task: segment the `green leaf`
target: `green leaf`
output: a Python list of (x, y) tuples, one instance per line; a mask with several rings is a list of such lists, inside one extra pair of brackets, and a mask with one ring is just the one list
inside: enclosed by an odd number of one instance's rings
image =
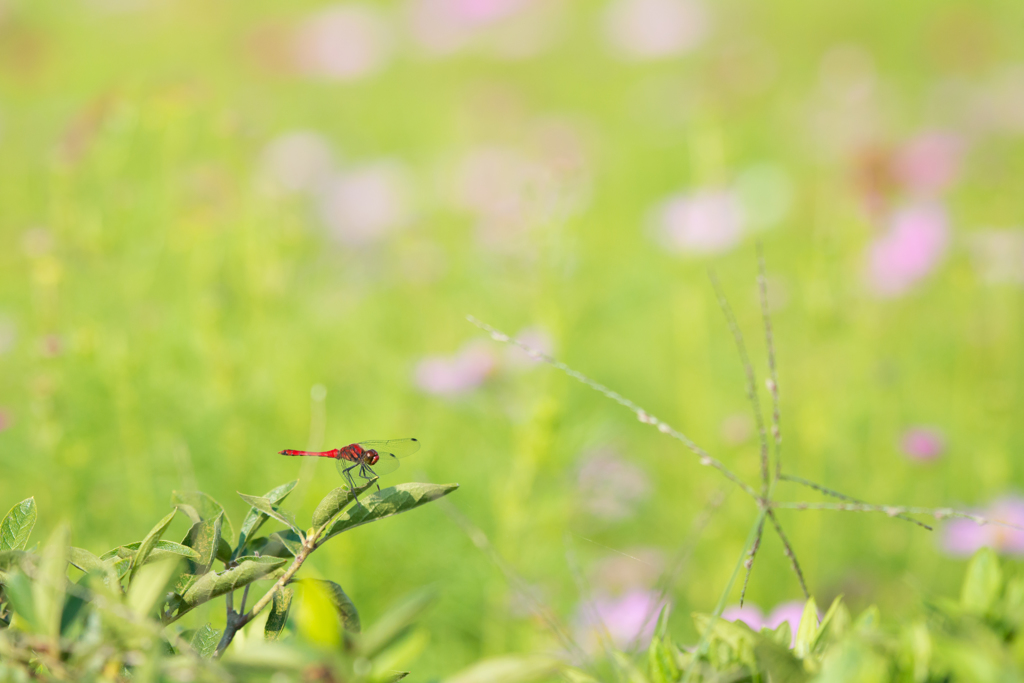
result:
[(670, 613), (670, 604), (665, 604), (660, 611), (655, 630), (655, 635), (659, 638), (663, 640), (668, 637), (668, 625)]
[(189, 610), (211, 599), (230, 592), (266, 577), (286, 563), (286, 559), (268, 557), (245, 559), (237, 566), (221, 572), (209, 572), (197, 578), (181, 597), (183, 608), (177, 616), (179, 617)]
[(207, 623), (193, 633), (189, 641), (189, 643), (193, 650), (203, 658), (208, 658), (212, 657), (220, 640), (222, 632)]
[(37, 518), (37, 511), (34, 497), (30, 497), (12, 507), (11, 509), (0, 523), (0, 551), (17, 550), (26, 550), (28, 540)]
[(36, 608), (33, 593), (33, 584), (23, 572), (15, 571), (9, 575), (4, 586), (5, 595), (12, 610), (35, 630), (36, 626)]
[(807, 657), (815, 640), (818, 630), (818, 613), (816, 603), (813, 596), (806, 601), (800, 623), (797, 630), (794, 648), (797, 657), (801, 659)]
[(818, 631), (811, 649), (811, 653), (820, 654), (831, 644), (838, 641), (844, 635), (850, 624), (851, 618), (849, 611), (842, 602), (842, 595), (836, 597), (818, 627)]
[[(234, 538), (234, 530), (223, 506), (208, 494), (198, 491), (172, 491), (171, 505), (182, 507), (182, 512), (186, 512), (194, 523), (208, 519), (213, 519), (219, 514), (223, 514), (224, 518), (222, 523), (228, 537)], [(187, 510), (185, 506), (191, 507), (191, 511)]]
[(319, 544), (344, 531), (381, 519), (408, 511), (446, 495), (458, 488), (459, 484), (404, 483), (366, 496), (359, 505), (339, 514), (329, 526)]
[(363, 634), (358, 643), (358, 649), (363, 656), (371, 658), (387, 647), (403, 634), (432, 602), (434, 597), (434, 592), (429, 589), (423, 589), (412, 594), (406, 598), (396, 607), (388, 611), (382, 618)]
[(231, 557), (233, 553), (233, 550), (230, 544), (225, 538), (222, 532), (219, 541), (216, 555), (216, 559), (226, 564), (230, 562)]
[(376, 483), (376, 478), (357, 486), (353, 491), (345, 486), (335, 488), (321, 500), (314, 512), (312, 518), (312, 526), (317, 529), (327, 523), (360, 495)]
[[(158, 540), (155, 545), (147, 561), (155, 561), (168, 558), (171, 554), (180, 556), (190, 560), (200, 560), (199, 554), (191, 548), (175, 542), (163, 540)], [(105, 562), (115, 558), (132, 560), (141, 545), (141, 541), (117, 547), (101, 555), (99, 559)]]
[(224, 515), (219, 513), (216, 517), (199, 521), (192, 526), (182, 544), (193, 550), (197, 557), (189, 560), (189, 573), (197, 575), (203, 574), (210, 570), (220, 544), (222, 527)]
[(539, 680), (552, 674), (558, 666), (557, 660), (542, 655), (508, 655), (480, 661), (444, 680), (444, 683), (518, 683)]
[(787, 646), (788, 644), (781, 644), (772, 637), (761, 637), (755, 647), (754, 651), (758, 667), (768, 674), (767, 680), (773, 683), (803, 683), (810, 678), (802, 663)]
[[(254, 508), (251, 508), (243, 521), (240, 532), (238, 544), (234, 551), (235, 556), (242, 552), (248, 538), (252, 537), (268, 518), (266, 514)], [(293, 481), (276, 487), (262, 496), (272, 504), (277, 504), (284, 500), (297, 484), (298, 480)]]
[[(649, 677), (653, 683), (674, 683), (678, 680), (680, 673), (673, 656), (666, 646), (661, 636), (655, 634), (648, 649), (648, 667)], [(661, 614), (665, 614), (665, 608)]]
[(291, 556), (297, 556), (302, 548), (302, 540), (293, 530), (287, 530), (274, 533), (270, 535), (268, 542), (261, 551), (261, 554), (282, 557), (286, 556), (281, 553), (282, 548), (286, 552)]
[(69, 547), (69, 562), (78, 569), (87, 573), (91, 571), (105, 571), (107, 566), (104, 562), (88, 551), (77, 547)]
[(969, 562), (961, 593), (961, 603), (965, 609), (978, 614), (984, 614), (990, 612), (998, 601), (1003, 589), (1003, 573), (998, 556), (992, 549), (985, 547), (977, 551)]
[(294, 593), (292, 588), (285, 586), (274, 595), (270, 613), (266, 622), (264, 635), (266, 640), (270, 641), (274, 641), (278, 639), (284, 630)]
[(156, 603), (166, 593), (166, 588), (179, 564), (181, 558), (175, 558), (157, 562), (149, 563), (139, 569), (136, 573), (128, 588), (126, 600), (128, 607), (138, 616), (144, 616), (150, 613)]
[(70, 532), (66, 525), (61, 525), (53, 531), (42, 550), (41, 560), (32, 584), (33, 600), (35, 606), (36, 628), (43, 635), (48, 636), (54, 643), (59, 638), (61, 618), (67, 586), (68, 544)]
[(132, 581), (139, 567), (143, 565), (159, 540), (170, 524), (178, 510), (174, 509), (161, 519), (157, 524), (144, 538), (141, 542), (133, 558), (129, 570), (129, 582)]
[(275, 507), (267, 498), (263, 497), (246, 495), (239, 492), (238, 495), (253, 508), (278, 521), (288, 526), (302, 537), (302, 531), (289, 516), (285, 514)]
[(357, 609), (352, 601), (339, 584), (328, 580), (312, 579), (303, 579), (295, 582), (304, 585), (316, 584), (321, 587), (332, 603), (345, 629), (350, 632), (358, 634), (361, 630), (361, 624)]

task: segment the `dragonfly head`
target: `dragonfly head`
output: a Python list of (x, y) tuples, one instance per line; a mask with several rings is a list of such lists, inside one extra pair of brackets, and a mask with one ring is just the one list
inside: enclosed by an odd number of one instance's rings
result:
[(366, 460), (368, 465), (372, 466), (376, 464), (379, 459), (379, 455), (377, 451), (373, 449), (365, 451), (364, 456)]

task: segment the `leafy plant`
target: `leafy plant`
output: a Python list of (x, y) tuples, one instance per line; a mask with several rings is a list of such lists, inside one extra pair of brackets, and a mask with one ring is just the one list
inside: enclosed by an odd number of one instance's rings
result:
[[(458, 484), (406, 483), (362, 496), (376, 479), (355, 488), (338, 487), (318, 504), (310, 527), (303, 530), (281, 506), (297, 482), (288, 482), (260, 496), (238, 494), (251, 507), (236, 533), (222, 505), (204, 492), (174, 492), (171, 511), (139, 541), (119, 546), (99, 555), (70, 545), (67, 526), (58, 527), (39, 551), (27, 547), (38, 514), (32, 497), (14, 506), (0, 524), (0, 681), (35, 679), (86, 680), (231, 680), (260, 680), (276, 673), (317, 680), (391, 681), (406, 675), (393, 669), (415, 656), (422, 644), (409, 628), (430, 600), (427, 592), (413, 595), (365, 632), (355, 606), (341, 586), (331, 581), (295, 578), (306, 559), (330, 539), (353, 528), (408, 511), (453, 492)], [(200, 629), (182, 630), (175, 623), (200, 606), (223, 595), (225, 603), (225, 628), (204, 624)], [(265, 610), (267, 614), (262, 639), (251, 639), (222, 658), (235, 637)], [(176, 515), (184, 514), (192, 524), (180, 543), (163, 538)], [(250, 608), (246, 608), (252, 586), (263, 581), (273, 583)], [(271, 518), (284, 528), (265, 534), (259, 532)], [(69, 566), (80, 571), (76, 581), (69, 580)], [(296, 638), (283, 638), (289, 623)]]
[[(754, 630), (741, 621), (728, 621), (709, 614), (695, 613), (692, 618), (708, 647), (681, 647), (668, 635), (666, 607), (645, 655), (638, 658), (613, 650), (608, 657), (612, 673), (606, 678), (639, 683), (705, 682), (710, 681), (812, 683), (880, 683), (891, 681), (969, 681), (981, 683), (1023, 680), (1024, 669), (1024, 575), (1007, 578), (997, 555), (986, 547), (976, 553), (969, 564), (959, 599), (925, 598), (917, 615), (897, 623), (884, 623), (876, 606), (869, 607), (854, 617), (839, 596), (821, 618), (813, 598), (807, 601), (795, 635), (786, 621), (774, 629)], [(593, 673), (569, 667), (564, 675), (576, 683), (597, 682)]]

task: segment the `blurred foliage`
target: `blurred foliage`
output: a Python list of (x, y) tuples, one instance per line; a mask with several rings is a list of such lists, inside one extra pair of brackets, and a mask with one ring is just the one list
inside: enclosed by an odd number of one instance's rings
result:
[(604, 662), (591, 663), (591, 673), (577, 669), (567, 669), (565, 676), (574, 683), (602, 680), (635, 683), (674, 683), (680, 681), (753, 681), (836, 683), (906, 681), (936, 681), (986, 683), (1021, 680), (1024, 671), (1024, 577), (1013, 570), (1007, 575), (997, 555), (988, 548), (978, 551), (969, 564), (959, 600), (924, 595), (916, 614), (896, 621), (884, 620), (878, 608), (872, 605), (855, 617), (838, 596), (822, 617), (813, 598), (807, 602), (795, 635), (788, 623), (755, 631), (742, 621), (729, 621), (699, 612), (692, 615), (698, 631), (707, 636), (693, 647), (679, 647), (668, 633), (666, 608), (643, 662), (611, 648)]
[[(307, 557), (327, 541), (351, 527), (409, 511), (452, 492), (458, 485), (405, 484), (357, 497), (375, 483), (375, 478), (356, 490), (333, 490), (321, 506), (335, 511), (305, 532), (293, 526), (296, 544), (282, 542), (279, 531), (264, 537), (255, 535), (270, 517), (289, 526), (279, 505), (295, 487), (295, 482), (279, 486), (262, 496), (241, 496), (251, 504), (234, 547), (220, 532), (231, 526), (221, 505), (202, 492), (175, 493), (175, 508), (140, 541), (121, 546), (99, 556), (69, 545), (69, 528), (60, 525), (41, 549), (26, 549), (37, 516), (33, 497), (13, 506), (0, 525), (0, 683), (32, 680), (135, 681), (307, 680), (384, 682), (401, 680), (407, 673), (396, 669), (414, 659), (426, 644), (412, 627), (432, 598), (428, 591), (412, 595), (364, 632), (357, 609), (340, 585), (328, 580), (293, 578)], [(189, 612), (220, 596), (226, 596), (226, 627), (220, 630), (207, 623), (195, 629), (182, 629), (176, 622)], [(179, 511), (194, 523), (181, 544), (161, 539)], [(275, 582), (246, 612), (250, 588), (262, 580)], [(73, 583), (67, 574), (71, 568), (81, 575)], [(234, 598), (239, 590), (242, 600), (236, 612)], [(224, 566), (219, 572), (212, 566), (216, 559)], [(227, 649), (240, 636), (241, 645)]]
[[(562, 11), (537, 53), (503, 58), (490, 34), (457, 53), (429, 54), (409, 37), (407, 0), (371, 2), (393, 26), (391, 61), (368, 77), (343, 82), (300, 71), (289, 58), (291, 36), (336, 4), (305, 0), (0, 0), (0, 500), (38, 497), (44, 539), (66, 519), (74, 546), (120, 548), (163, 515), (166, 490), (206, 490), (238, 521), (251, 509), (234, 491), (256, 492), (299, 478), (289, 501), (305, 519), (337, 483), (329, 464), (281, 458), (276, 451), (416, 435), (426, 446), (394, 479), (462, 482), (458, 506), (554, 612), (575, 624), (586, 598), (565, 562), (565, 538), (578, 536), (584, 579), (611, 592), (626, 590), (605, 578), (620, 552), (646, 561), (629, 565), (642, 578), (690, 545), (686, 530), (720, 485), (678, 446), (572, 381), (492, 349), (493, 370), (464, 394), (430, 394), (416, 383), (418, 364), (432, 356), (450, 357), (480, 338), (467, 313), (512, 332), (534, 327), (547, 334), (556, 355), (677, 426), (749, 481), (758, 471), (738, 364), (705, 274), (714, 266), (751, 340), (758, 327), (752, 242), (763, 240), (773, 292), (787, 470), (876, 503), (978, 507), (1024, 483), (1024, 434), (1014, 416), (1024, 412), (1020, 268), (993, 282), (973, 248), (981, 232), (1024, 224), (1024, 146), (1013, 87), (1024, 53), (1017, 0), (826, 4), (802, 0), (697, 2), (708, 13), (708, 32), (693, 50), (656, 59), (623, 59), (605, 38), (610, 1), (544, 1)], [(341, 535), (308, 562), (311, 570), (335, 579), (374, 624), (395, 596), (439, 580), (439, 608), (423, 618), (432, 640), (416, 670), (439, 677), (485, 657), (546, 650), (556, 641), (492, 564), (439, 509), (409, 519)], [(883, 517), (780, 510), (813, 592), (823, 605), (842, 592), (854, 613), (875, 602), (889, 614), (911, 608), (905, 576), (940, 594), (959, 585), (965, 562), (944, 553), (936, 536)], [(901, 296), (878, 297), (865, 273), (871, 251), (900, 208), (917, 201), (892, 173), (893, 160), (907, 143), (932, 130), (947, 132), (966, 146), (957, 180), (934, 197), (950, 224), (948, 248), (934, 269)], [(356, 244), (325, 221), (319, 193), (267, 190), (267, 160), (276, 143), (296, 132), (310, 133), (333, 154), (332, 179), (389, 161), (405, 172), (409, 191), (402, 225), (377, 239)], [(788, 208), (715, 254), (679, 253), (652, 236), (652, 216), (671, 197), (736, 186), (766, 167), (789, 188)], [(669, 590), (677, 632), (693, 633), (687, 613), (709, 610), (742, 547), (754, 506), (732, 495), (714, 516)], [(499, 194), (499, 209), (527, 206), (527, 220), (496, 236), (461, 195), (480, 152), (498, 149), (556, 179), (552, 209), (533, 183)], [(619, 513), (581, 484), (602, 448), (629, 464), (639, 492)], [(800, 595), (777, 541), (767, 538), (747, 597), (767, 608)], [(937, 425), (946, 441), (943, 456), (925, 464), (905, 457), (900, 436), (912, 425)], [(786, 203), (771, 193), (754, 198), (753, 217)], [(220, 618), (200, 606), (183, 619), (193, 629)], [(178, 514), (165, 536), (181, 541), (194, 525)], [(483, 184), (501, 190), (514, 182), (485, 176)], [(194, 533), (214, 536), (215, 520)]]

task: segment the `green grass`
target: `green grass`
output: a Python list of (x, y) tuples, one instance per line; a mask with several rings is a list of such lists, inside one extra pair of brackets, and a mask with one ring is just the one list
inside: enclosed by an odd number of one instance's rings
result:
[[(43, 538), (62, 518), (71, 521), (74, 544), (102, 551), (140, 538), (166, 510), (172, 489), (195, 485), (223, 501), (238, 524), (245, 510), (235, 491), (258, 494), (298, 475), (302, 464), (275, 451), (307, 446), (313, 384), (326, 386), (325, 445), (415, 435), (425, 447), (389, 480), (459, 481), (453, 501), (559, 612), (570, 619), (580, 598), (565, 560), (566, 530), (619, 550), (647, 544), (672, 553), (721, 481), (686, 451), (598, 395), (545, 367), (496, 377), (470, 396), (455, 401), (424, 395), (411, 382), (415, 363), (428, 354), (449, 354), (481, 334), (463, 319), (468, 312), (510, 332), (534, 324), (551, 332), (561, 358), (677, 426), (750, 481), (758, 475), (756, 443), (728, 447), (720, 436), (722, 419), (746, 411), (742, 371), (705, 272), (717, 269), (764, 375), (752, 240), (721, 258), (684, 260), (660, 251), (642, 227), (649, 208), (667, 194), (768, 159), (786, 168), (795, 185), (795, 204), (784, 224), (763, 235), (770, 275), (786, 288), (789, 304), (775, 315), (787, 469), (873, 501), (923, 505), (972, 505), (1024, 484), (1023, 432), (1021, 289), (984, 285), (971, 267), (959, 237), (977, 227), (1021, 225), (1024, 201), (1012, 183), (1024, 159), (1020, 138), (982, 138), (947, 202), (957, 235), (946, 263), (911, 294), (893, 301), (874, 301), (861, 286), (862, 253), (873, 233), (842, 163), (822, 160), (800, 119), (817, 82), (820, 56), (837, 41), (864, 45), (895, 92), (892, 141), (935, 123), (923, 113), (926, 93), (939, 80), (953, 76), (979, 80), (1023, 55), (1005, 29), (1021, 17), (1017, 2), (987, 2), (970, 11), (994, 36), (981, 66), (943, 63), (919, 31), (938, 10), (917, 2), (893, 15), (885, 3), (862, 3), (845, 16), (795, 0), (759, 10), (737, 0), (722, 7), (715, 40), (693, 57), (647, 66), (615, 63), (599, 41), (595, 6), (574, 2), (563, 39), (543, 58), (512, 64), (471, 56), (424, 62), (405, 52), (377, 79), (346, 86), (261, 71), (248, 41), (258, 27), (302, 16), (316, 5), (188, 1), (122, 15), (93, 12), (86, 3), (15, 2), (0, 23), (0, 125), (0, 313), (17, 325), (17, 344), (0, 359), (0, 406), (14, 421), (0, 436), (0, 506), (36, 495)], [(432, 640), (417, 670), (425, 676), (449, 672), (485, 654), (542, 648), (553, 642), (540, 624), (513, 614), (505, 580), (440, 508), (431, 508), (346, 535), (310, 564), (342, 585), (370, 622), (403, 592), (434, 582), (443, 596), (426, 621)], [(502, 256), (478, 248), (471, 219), (447, 206), (441, 179), (460, 154), (482, 142), (522, 145), (532, 121), (551, 115), (579, 123), (594, 173), (590, 203), (581, 214), (537, 228), (526, 255)], [(304, 201), (270, 199), (253, 188), (258, 155), (269, 139), (295, 128), (319, 130), (346, 163), (386, 156), (404, 159), (418, 183), (415, 225), (378, 247), (358, 251), (331, 243)], [(897, 608), (915, 599), (906, 581), (947, 593), (960, 583), (964, 562), (943, 557), (932, 534), (884, 517), (823, 512), (780, 513), (821, 605), (843, 590), (854, 607), (872, 599)], [(655, 488), (631, 521), (600, 524), (581, 511), (573, 490), (578, 453), (601, 442), (615, 445), (652, 476)], [(732, 495), (712, 523), (674, 592), (679, 633), (686, 633), (691, 609), (710, 610), (730, 573), (757, 510), (740, 495)], [(778, 78), (768, 90), (737, 95), (716, 78), (719, 57), (733, 40), (756, 39), (774, 53)], [(765, 608), (800, 595), (776, 540), (767, 537), (747, 595)], [(916, 422), (941, 426), (950, 450), (935, 465), (916, 465), (897, 452), (901, 430)], [(338, 480), (330, 462), (322, 462), (290, 502), (306, 515)], [(489, 92), (508, 95), (522, 114), (496, 121), (474, 113)], [(435, 246), (447, 267), (436, 281), (422, 284), (405, 276)], [(575, 541), (585, 566), (610, 553), (600, 546)], [(58, 336), (61, 352), (51, 358), (40, 351), (48, 334)]]

